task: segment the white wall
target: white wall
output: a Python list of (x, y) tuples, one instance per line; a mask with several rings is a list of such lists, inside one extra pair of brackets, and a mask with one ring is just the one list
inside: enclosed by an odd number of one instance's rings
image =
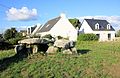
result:
[(79, 33), (92, 33), (93, 31), (86, 21), (84, 20), (79, 31), (81, 32)]
[(100, 34), (99, 42), (100, 41), (108, 41), (108, 34), (111, 34), (111, 39), (109, 40), (113, 41), (115, 38), (115, 31), (93, 31), (94, 34)]

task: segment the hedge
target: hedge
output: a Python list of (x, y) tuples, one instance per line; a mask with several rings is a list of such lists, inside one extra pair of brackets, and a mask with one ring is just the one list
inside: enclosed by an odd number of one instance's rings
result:
[(98, 36), (94, 34), (81, 34), (78, 36), (78, 40), (81, 41), (97, 41), (98, 40)]

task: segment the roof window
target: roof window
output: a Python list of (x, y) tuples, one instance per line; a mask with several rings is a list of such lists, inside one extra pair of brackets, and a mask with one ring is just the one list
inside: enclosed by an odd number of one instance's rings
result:
[(107, 24), (107, 29), (111, 29), (111, 25), (109, 24)]
[(97, 22), (95, 25), (95, 29), (99, 29), (99, 24)]

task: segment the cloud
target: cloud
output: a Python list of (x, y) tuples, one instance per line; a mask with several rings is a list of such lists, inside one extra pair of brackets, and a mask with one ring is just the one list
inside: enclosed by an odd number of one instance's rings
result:
[(23, 21), (36, 20), (37, 18), (37, 9), (28, 9), (27, 7), (23, 7), (20, 9), (19, 9), (12, 7), (12, 8), (7, 11), (6, 10), (7, 20), (12, 21)]
[(100, 19), (107, 20), (110, 24), (111, 22), (111, 24), (115, 29), (116, 31), (120, 29), (120, 16), (85, 16), (81, 17), (77, 17), (82, 23), (83, 19), (92, 19), (92, 18), (96, 19)]

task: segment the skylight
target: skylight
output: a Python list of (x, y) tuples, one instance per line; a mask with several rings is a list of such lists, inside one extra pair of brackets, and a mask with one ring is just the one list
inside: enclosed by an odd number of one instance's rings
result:
[(46, 28), (50, 26), (50, 25), (49, 23), (46, 27)]

